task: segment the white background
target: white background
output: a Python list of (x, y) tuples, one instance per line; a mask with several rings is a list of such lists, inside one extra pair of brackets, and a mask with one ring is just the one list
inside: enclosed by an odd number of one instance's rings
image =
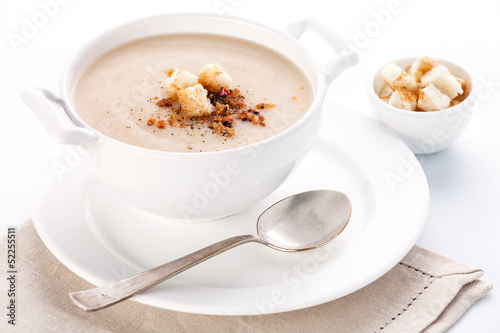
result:
[[(344, 38), (358, 48), (361, 60), (358, 66), (345, 72), (330, 87), (326, 97), (371, 115), (364, 85), (369, 73), (388, 59), (422, 54), (449, 59), (465, 66), (475, 73), (482, 85), (481, 101), (464, 135), (449, 149), (420, 159), (429, 183), (431, 199), (431, 206), (427, 225), (417, 244), (440, 254), (485, 270), (484, 280), (500, 288), (500, 157), (499, 147), (500, 139), (500, 65), (500, 2), (492, 0), (458, 1), (398, 0), (366, 1), (259, 1), (241, 0), (163, 1), (143, 0), (134, 2), (93, 0), (60, 0), (57, 7), (50, 6), (51, 16), (44, 22), (44, 4), (57, 0), (1, 0), (0, 5), (0, 148), (2, 153), (0, 162), (0, 233), (5, 232), (8, 225), (16, 225), (29, 218), (28, 203), (30, 178), (39, 157), (53, 145), (52, 140), (29, 109), (20, 101), (19, 94), (25, 88), (35, 86), (56, 88), (62, 68), (78, 48), (104, 30), (137, 18), (171, 12), (197, 11), (232, 15), (258, 21), (281, 30), (291, 22), (310, 15), (320, 16)], [(449, 332), (497, 332), (500, 328), (500, 292), (496, 289), (472, 307)], [(27, 21), (41, 25), (16, 46), (11, 40), (15, 36), (24, 38), (21, 30)], [(306, 41), (321, 61), (329, 56), (315, 40)], [(397, 9), (388, 15), (390, 8)]]

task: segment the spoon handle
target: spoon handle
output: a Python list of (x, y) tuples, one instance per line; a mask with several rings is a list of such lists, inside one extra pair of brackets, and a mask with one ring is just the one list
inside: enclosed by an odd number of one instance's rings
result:
[(254, 242), (267, 243), (260, 238), (254, 235), (244, 235), (233, 237), (208, 246), (204, 248), (182, 257), (135, 275), (113, 283), (92, 289), (70, 293), (70, 297), (77, 306), (86, 311), (95, 311), (112, 305), (128, 298), (161, 282), (174, 276), (183, 271), (225, 251), (242, 244), (250, 242)]

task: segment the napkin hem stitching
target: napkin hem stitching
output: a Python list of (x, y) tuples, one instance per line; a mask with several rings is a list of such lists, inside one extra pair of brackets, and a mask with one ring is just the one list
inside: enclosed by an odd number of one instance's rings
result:
[(415, 297), (413, 297), (411, 302), (406, 305), (396, 316), (392, 317), (390, 321), (387, 322), (376, 331), (373, 333), (379, 333), (392, 323), (394, 321), (398, 318), (405, 312), (407, 311), (409, 307), (413, 305), (413, 302), (417, 300), (429, 287), (438, 277), (435, 276), (410, 265), (400, 262), (399, 265), (415, 271), (416, 272), (420, 273), (423, 275), (428, 277), (428, 282), (418, 293)]

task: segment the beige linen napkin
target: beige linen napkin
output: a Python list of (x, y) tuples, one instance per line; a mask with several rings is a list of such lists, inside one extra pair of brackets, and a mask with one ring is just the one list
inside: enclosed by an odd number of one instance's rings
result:
[[(254, 316), (219, 316), (191, 314), (158, 309), (129, 300), (98, 312), (86, 313), (76, 308), (68, 297), (69, 292), (93, 287), (61, 264), (48, 250), (38, 236), (31, 221), (27, 221), (16, 229), (16, 311), (15, 326), (8, 324), (9, 318), (2, 314), (0, 321), (0, 332), (199, 332), (361, 332), (365, 333), (412, 332), (444, 332), (474, 303), (487, 294), (493, 285), (477, 280), (483, 275), (482, 271), (451, 260), (416, 246), (410, 252), (403, 260), (384, 276), (359, 291), (337, 300), (314, 307), (285, 313)], [(9, 300), (7, 296), (11, 283), (4, 277), (0, 286), (0, 296), (3, 312), (7, 312), (5, 306)], [(0, 256), (5, 266), (7, 255), (7, 234), (0, 236)]]

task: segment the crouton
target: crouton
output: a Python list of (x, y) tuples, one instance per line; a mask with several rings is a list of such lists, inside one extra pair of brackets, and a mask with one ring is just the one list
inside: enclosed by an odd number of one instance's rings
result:
[(431, 58), (427, 56), (422, 56), (418, 58), (417, 58), (408, 71), (408, 74), (414, 77), (415, 77), (416, 81), (420, 83), (421, 76), (435, 67), (439, 66), (439, 62), (435, 59)]
[(450, 99), (447, 95), (443, 93), (435, 86), (431, 83), (425, 88), (420, 90), (418, 98), (418, 108), (424, 111), (435, 111), (442, 110), (450, 106)]
[(210, 101), (207, 95), (208, 93), (201, 84), (195, 84), (194, 86), (188, 87), (184, 89), (179, 90), (177, 94), (178, 98), (181, 108), (180, 112), (185, 116), (189, 118), (194, 117), (198, 117), (209, 114), (213, 111), (213, 106)]
[(462, 96), (465, 91), (466, 91), (467, 85), (465, 80), (460, 78), (456, 77), (459, 82), (461, 85), (462, 89), (462, 93), (459, 94), (459, 97), (461, 94)]
[(388, 85), (384, 83), (384, 84), (380, 90), (378, 91), (377, 95), (381, 98), (390, 97), (392, 95), (393, 91), (393, 89), (388, 86)]
[(433, 84), (439, 91), (448, 96), (450, 100), (454, 99), (458, 95), (463, 93), (462, 85), (454, 75), (452, 75), (446, 67), (442, 65), (433, 68), (429, 71), (424, 74), (421, 78), (421, 82), (428, 84)]
[(178, 91), (197, 84), (198, 78), (193, 74), (188, 71), (181, 68), (176, 68), (171, 74), (169, 78), (165, 82), (165, 84), (163, 88), (166, 95), (173, 100), (176, 100)]
[(382, 78), (388, 86), (394, 90), (400, 88), (404, 88), (411, 92), (415, 92), (418, 90), (418, 86), (417, 82), (414, 77), (411, 76), (407, 73), (401, 68), (394, 63), (392, 63), (385, 66), (380, 73)]
[(388, 104), (389, 104), (389, 101), (392, 94), (391, 95), (383, 97), (380, 97), (381, 100)]
[(198, 78), (198, 83), (202, 85), (204, 88), (210, 92), (218, 92), (222, 88), (229, 89), (230, 84), (231, 86), (232, 79), (229, 75), (219, 64), (215, 63), (216, 64), (208, 64), (202, 67), (200, 70)]
[(417, 94), (414, 93), (403, 88), (398, 88), (393, 92), (388, 101), (389, 105), (402, 109), (411, 111), (415, 111), (417, 106)]

